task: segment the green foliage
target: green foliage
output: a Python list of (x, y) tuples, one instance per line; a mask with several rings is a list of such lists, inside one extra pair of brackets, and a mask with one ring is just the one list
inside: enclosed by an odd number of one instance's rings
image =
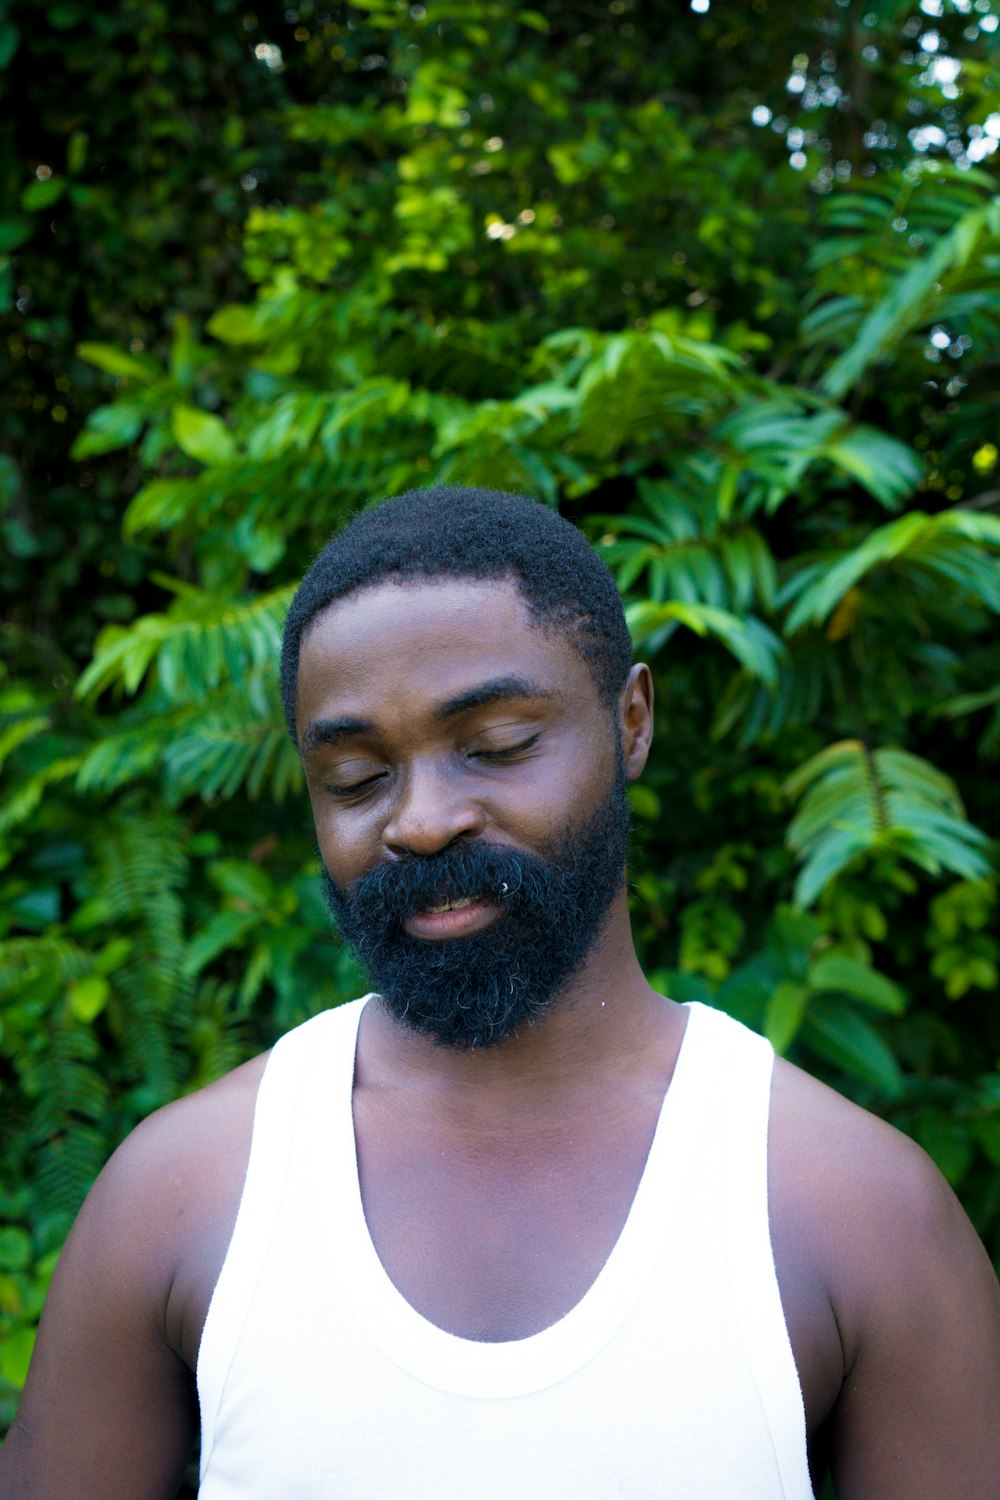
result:
[(1000, 109), (997, 34), (948, 0), (932, 25), (961, 72), (947, 84), (914, 42), (931, 24), (915, 4), (722, 5), (663, 18), (625, 0), (519, 11), (491, 1), (246, 8), (217, 0), (188, 13), (139, 0), (108, 8), (14, 2), (0, 20), (0, 67), (12, 109), (0, 163), (10, 205), (0, 222), (10, 414), (0, 456), (4, 665), (0, 683), (0, 1044), (7, 1115), (0, 1154), (0, 1398), (11, 1408), (58, 1243), (99, 1163), (144, 1112), (234, 1066), (310, 1013), (357, 993), (364, 979), (330, 935), (296, 757), (284, 730), (274, 675), (281, 624), (295, 582), (330, 532), (368, 499), (439, 480), (526, 490), (577, 520), (612, 567), (659, 692), (660, 732), (645, 780), (635, 788), (634, 922), (643, 963), (664, 991), (719, 1005), (768, 1034), (776, 1048), (915, 1135), (937, 1159), (1000, 1258), (1000, 1059), (996, 756), (1000, 755), (1000, 516), (996, 448), (1000, 214), (989, 167)]
[(842, 741), (827, 748), (804, 764), (785, 784), (790, 796), (806, 795), (788, 830), (788, 845), (806, 861), (796, 884), (796, 900), (803, 906), (812, 905), (829, 883), (863, 854), (892, 853), (907, 858), (936, 876), (944, 869), (974, 881), (989, 872), (988, 838), (968, 822), (953, 782), (924, 760), (898, 749), (882, 748), (873, 751), (859, 741)]

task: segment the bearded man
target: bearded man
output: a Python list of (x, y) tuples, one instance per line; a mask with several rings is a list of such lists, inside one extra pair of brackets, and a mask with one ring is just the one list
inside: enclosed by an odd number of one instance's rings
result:
[(175, 1493), (201, 1412), (203, 1500), (374, 1500), (388, 1497), (501, 1500), (811, 1500), (831, 1464), (840, 1500), (996, 1500), (1000, 1470), (1000, 1293), (984, 1252), (947, 1186), (917, 1146), (772, 1054), (768, 1044), (719, 1012), (662, 998), (645, 981), (632, 946), (625, 883), (628, 783), (642, 772), (652, 734), (650, 671), (634, 665), (614, 581), (574, 527), (527, 498), (434, 488), (365, 511), (319, 557), (297, 593), (287, 623), (281, 680), (290, 727), (301, 752), (333, 916), (372, 974), (373, 996), (317, 1015), (262, 1057), (145, 1122), (110, 1161), (81, 1212), (54, 1280), (27, 1389), (0, 1471), (2, 1500), (166, 1500)]

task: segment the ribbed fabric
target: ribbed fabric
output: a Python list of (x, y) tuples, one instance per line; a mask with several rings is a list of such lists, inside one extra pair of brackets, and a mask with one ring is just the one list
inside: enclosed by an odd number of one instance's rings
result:
[(604, 1267), (582, 1300), (560, 1321), (530, 1338), (496, 1344), (460, 1339), (435, 1327), (408, 1305), (381, 1266), (366, 1228), (358, 1180), (351, 1103), (356, 1035), (363, 1000), (316, 1017), (277, 1043), (260, 1086), (246, 1183), (230, 1247), (209, 1310), (197, 1367), (203, 1426), (201, 1500), (667, 1500), (810, 1500), (803, 1405), (777, 1287), (767, 1221), (767, 1126), (773, 1054), (766, 1042), (717, 1011), (691, 1004), (685, 1037), (630, 1215)]

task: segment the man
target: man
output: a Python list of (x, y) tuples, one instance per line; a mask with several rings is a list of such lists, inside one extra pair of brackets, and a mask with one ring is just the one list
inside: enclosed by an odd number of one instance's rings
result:
[(628, 782), (642, 772), (652, 727), (649, 669), (634, 665), (613, 580), (573, 527), (527, 499), (443, 488), (411, 494), (364, 513), (322, 553), (299, 589), (286, 629), (282, 682), (289, 721), (302, 755), (333, 912), (371, 970), (376, 997), (317, 1016), (263, 1057), (146, 1121), (111, 1160), (83, 1208), (55, 1276), (23, 1405), (0, 1466), (2, 1500), (165, 1500), (175, 1492), (201, 1409), (203, 1500), (316, 1500), (320, 1497), (675, 1497), (679, 1500), (809, 1500), (831, 1459), (840, 1500), (994, 1500), (1000, 1490), (1000, 1293), (981, 1245), (936, 1169), (912, 1143), (771, 1054), (767, 1044), (713, 1010), (674, 1005), (647, 986), (632, 947), (624, 882)]

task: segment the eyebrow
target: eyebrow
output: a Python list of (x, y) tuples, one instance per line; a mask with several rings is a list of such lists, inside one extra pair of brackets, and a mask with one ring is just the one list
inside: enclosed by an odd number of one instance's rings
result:
[[(435, 720), (444, 721), (473, 710), (511, 700), (545, 699), (553, 696), (552, 690), (519, 675), (508, 675), (490, 680), (442, 702), (434, 710)], [(373, 722), (350, 716), (335, 719), (311, 721), (306, 727), (301, 737), (301, 754), (306, 755), (318, 747), (333, 745), (345, 739), (375, 732), (377, 727)]]
[(332, 720), (316, 720), (309, 723), (303, 733), (301, 740), (301, 753), (305, 755), (320, 746), (332, 745), (345, 738), (372, 732), (375, 727), (371, 722), (350, 716)]
[(510, 700), (544, 699), (553, 697), (552, 691), (538, 683), (517, 675), (508, 675), (490, 680), (467, 691), (444, 701), (435, 710), (434, 717), (439, 720), (445, 720), (475, 709)]

